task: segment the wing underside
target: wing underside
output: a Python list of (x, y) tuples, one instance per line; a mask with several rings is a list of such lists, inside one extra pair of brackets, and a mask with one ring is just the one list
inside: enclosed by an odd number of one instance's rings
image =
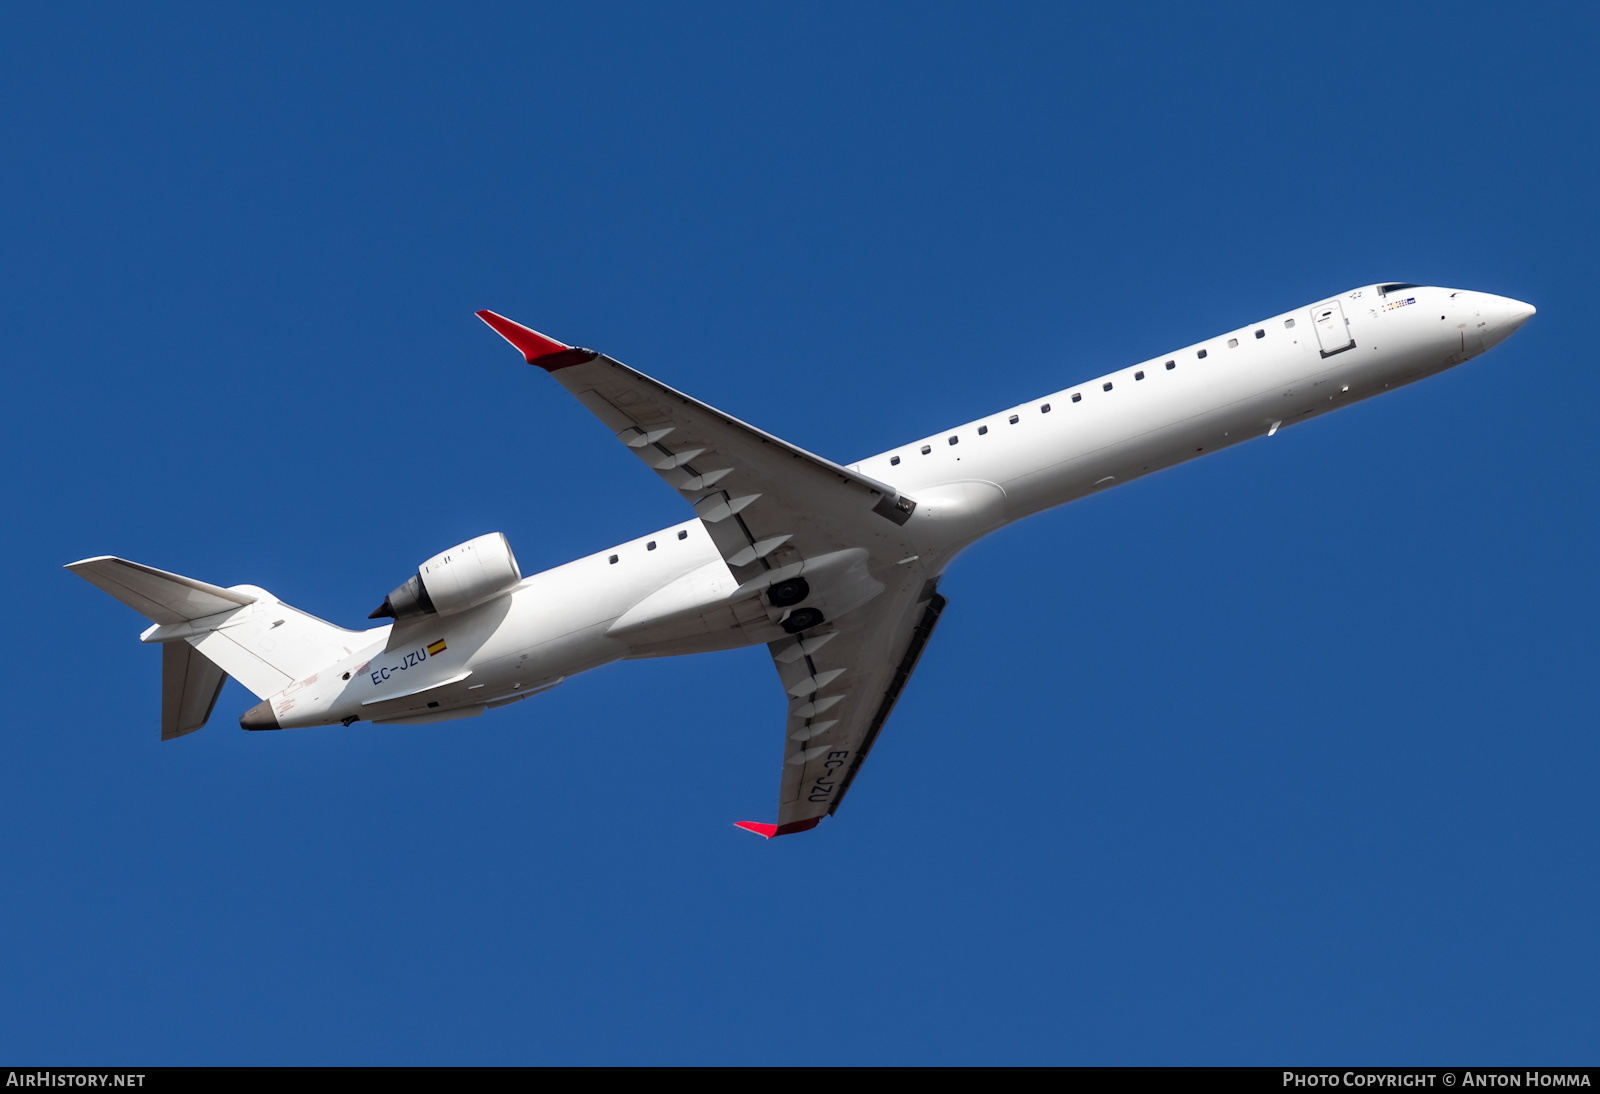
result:
[(692, 504), (736, 579), (742, 583), (769, 578), (774, 572), (837, 552), (864, 549), (891, 562), (904, 556), (904, 526), (916, 504), (890, 487), (759, 430), (601, 354), (565, 346), (488, 311), (478, 315), (549, 373), (610, 429), (629, 451)]
[(741, 825), (768, 836), (809, 828), (837, 808), (886, 720), (944, 607), (904, 528), (917, 504), (891, 487), (769, 435), (601, 354), (564, 345), (489, 311), (478, 316), (552, 376), (610, 429), (624, 446), (691, 503), (739, 587), (733, 598), (762, 604), (774, 639), (768, 643), (790, 704), (784, 742), (778, 823)]
[(833, 626), (769, 644), (776, 668), (789, 700), (777, 825), (744, 822), (739, 826), (769, 837), (804, 830), (833, 814), (848, 792), (907, 683), (947, 603), (928, 581), (894, 598), (875, 603)]

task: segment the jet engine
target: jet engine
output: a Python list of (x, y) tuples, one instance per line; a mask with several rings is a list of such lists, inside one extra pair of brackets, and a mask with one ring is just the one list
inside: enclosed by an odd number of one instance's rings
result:
[(441, 553), (423, 563), (416, 574), (390, 593), (369, 618), (392, 618), (399, 620), (430, 614), (447, 615), (460, 612), (486, 602), (511, 590), (521, 579), (520, 569), (505, 536), (497, 532), (475, 538)]

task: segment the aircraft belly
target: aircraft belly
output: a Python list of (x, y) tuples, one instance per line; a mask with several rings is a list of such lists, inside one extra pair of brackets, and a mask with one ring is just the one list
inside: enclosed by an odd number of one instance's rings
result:
[[(630, 643), (629, 659), (644, 659), (716, 652), (764, 644), (764, 640), (741, 627), (736, 625), (697, 633)], [(773, 628), (775, 634), (782, 634), (781, 630)]]
[(606, 636), (604, 622), (541, 644), (476, 665), (473, 677), (463, 695), (471, 702), (492, 701), (547, 689), (567, 678), (622, 658), (627, 648)]

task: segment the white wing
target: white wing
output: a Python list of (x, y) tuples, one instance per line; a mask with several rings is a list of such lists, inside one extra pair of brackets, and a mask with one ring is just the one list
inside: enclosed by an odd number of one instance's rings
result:
[(791, 702), (785, 738), (777, 825), (743, 822), (739, 826), (768, 837), (806, 830), (837, 810), (892, 711), (946, 605), (946, 599), (932, 590), (932, 582), (922, 581), (882, 597), (833, 626), (826, 626), (770, 644), (775, 666)]
[(892, 487), (789, 444), (598, 353), (562, 344), (486, 310), (477, 314), (535, 364), (545, 369), (605, 424), (626, 447), (692, 504), (745, 595), (758, 588), (771, 618), (787, 635), (769, 644), (791, 707), (785, 734), (778, 824), (743, 823), (741, 827), (769, 836), (807, 829), (837, 808), (911, 673), (944, 603), (924, 574), (907, 565), (917, 553), (903, 529), (916, 507)]
[(479, 312), (480, 317), (555, 379), (598, 417), (632, 453), (693, 504), (734, 575), (741, 583), (765, 577), (794, 564), (844, 550), (864, 549), (891, 564), (909, 553), (901, 529), (916, 506), (892, 487), (796, 447), (721, 412), (601, 354), (566, 346), (490, 312)]

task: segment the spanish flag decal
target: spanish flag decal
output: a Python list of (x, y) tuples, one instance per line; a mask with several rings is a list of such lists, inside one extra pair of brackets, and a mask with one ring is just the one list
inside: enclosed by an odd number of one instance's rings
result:
[(445, 651), (447, 647), (444, 640), (439, 640), (427, 646), (427, 652), (429, 656), (436, 656)]

